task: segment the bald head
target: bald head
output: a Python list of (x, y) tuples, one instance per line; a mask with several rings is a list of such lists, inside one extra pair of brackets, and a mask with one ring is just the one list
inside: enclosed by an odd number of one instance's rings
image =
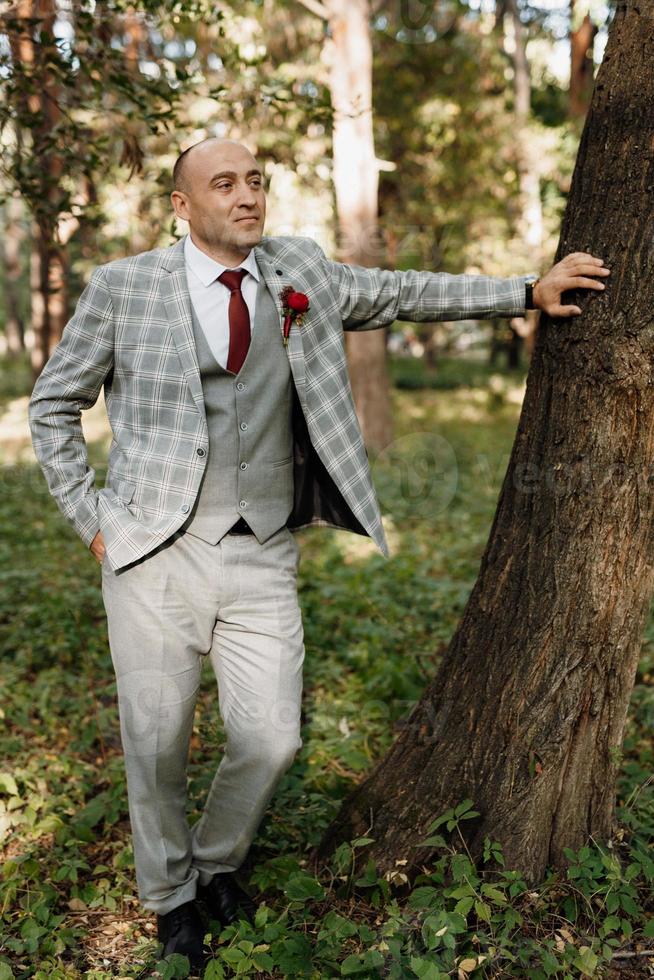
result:
[(202, 140), (183, 151), (178, 157), (173, 168), (173, 186), (176, 191), (188, 192), (194, 168), (193, 162), (205, 159), (209, 156), (216, 158), (220, 157), (220, 147), (233, 147), (238, 148), (251, 157), (253, 162), (253, 167), (257, 167), (255, 159), (245, 145), (229, 138), (217, 137), (209, 137)]
[(174, 165), (173, 173), (174, 189), (171, 194), (171, 201), (178, 217), (189, 222), (192, 241), (221, 263), (232, 267), (239, 264), (247, 253), (261, 240), (266, 212), (266, 204), (263, 172), (247, 146), (232, 139), (213, 137), (198, 142), (181, 154)]

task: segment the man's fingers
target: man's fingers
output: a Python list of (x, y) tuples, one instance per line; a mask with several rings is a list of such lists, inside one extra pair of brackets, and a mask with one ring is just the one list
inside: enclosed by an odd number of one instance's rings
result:
[(562, 306), (560, 304), (549, 308), (548, 313), (551, 317), (561, 318), (564, 317), (570, 317), (574, 315), (578, 315), (582, 312), (580, 308), (576, 306)]
[(594, 264), (603, 265), (604, 261), (600, 258), (596, 257), (589, 253), (581, 252), (574, 252), (564, 257), (561, 261), (563, 262), (578, 261), (576, 260), (588, 261)]
[(603, 260), (587, 253), (573, 253), (567, 256), (559, 263), (566, 271), (573, 272), (587, 272), (594, 275), (603, 274), (608, 270)]
[(605, 289), (605, 284), (597, 280), (581, 276), (567, 278), (561, 285), (561, 291), (579, 287), (590, 288), (601, 291)]
[(593, 265), (587, 262), (578, 263), (566, 270), (567, 273), (576, 275), (583, 274), (595, 276), (605, 276), (610, 274), (610, 270), (603, 266)]
[(575, 252), (576, 253), (571, 253), (563, 258), (560, 264), (564, 264), (567, 266), (583, 261), (593, 258), (595, 258), (587, 253)]

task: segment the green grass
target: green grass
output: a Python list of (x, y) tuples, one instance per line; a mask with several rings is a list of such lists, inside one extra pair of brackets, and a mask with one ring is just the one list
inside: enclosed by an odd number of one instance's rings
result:
[(402, 357), (392, 357), (390, 364), (390, 374), (396, 388), (410, 390), (432, 389), (439, 390), (452, 390), (463, 387), (470, 388), (486, 388), (493, 377), (516, 383), (522, 383), (526, 376), (526, 370), (521, 367), (510, 371), (489, 364), (487, 355), (483, 351), (463, 357), (440, 357), (434, 367), (430, 368), (422, 358)]
[(32, 373), (28, 354), (24, 353), (15, 357), (0, 357), (0, 411), (4, 409), (11, 400), (27, 393), (31, 387)]
[[(475, 579), (516, 426), (518, 407), (505, 399), (502, 385), (480, 385), (396, 393), (397, 441), (373, 466), (396, 547), (388, 562), (355, 536), (324, 530), (303, 531), (300, 587), (306, 642), (303, 748), (281, 783), (247, 860), (248, 880), (263, 896), (255, 927), (231, 927), (213, 937), (214, 960), (205, 976), (443, 978), (469, 975), (525, 978), (601, 976), (614, 948), (637, 940), (651, 946), (654, 812), (651, 787), (654, 704), (654, 622), (649, 624), (633, 698), (619, 788), (623, 864), (604, 846), (571, 853), (568, 874), (551, 873), (538, 889), (528, 888), (517, 873), (493, 874), (471, 863), (456, 829), (475, 803), (464, 805), (436, 830), (444, 840), (437, 859), (409, 894), (369, 868), (354, 882), (348, 875), (353, 849), (366, 848), (365, 838), (339, 848), (328, 876), (318, 881), (307, 872), (305, 859), (349, 790), (391, 743), (398, 723), (421, 693), (455, 627)], [(37, 469), (26, 466), (5, 470), (0, 510), (3, 533), (0, 549), (0, 643), (3, 653), (0, 723), (0, 846), (5, 846), (0, 885), (0, 980), (14, 976), (45, 978), (187, 976), (185, 962), (158, 964), (151, 917), (140, 909), (136, 896), (113, 677), (100, 588), (100, 567), (59, 516)], [(196, 819), (219, 758), (222, 736), (213, 674), (206, 665), (196, 719), (190, 766), (190, 818)], [(105, 466), (98, 446), (91, 446), (91, 462), (101, 472)], [(488, 841), (488, 859), (500, 852)]]

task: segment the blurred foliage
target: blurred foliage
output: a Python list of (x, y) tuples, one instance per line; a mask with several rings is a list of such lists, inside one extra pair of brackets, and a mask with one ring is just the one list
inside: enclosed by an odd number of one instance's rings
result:
[[(78, 294), (93, 264), (170, 242), (179, 232), (168, 200), (171, 168), (179, 150), (208, 135), (228, 135), (246, 141), (260, 157), (270, 181), (269, 233), (310, 234), (332, 251), (335, 232), (331, 178), (331, 124), (325, 23), (296, 0), (263, 0), (168, 2), (111, 0), (96, 7), (90, 0), (70, 5), (52, 0), (59, 14), (50, 33), (34, 33), (36, 61), (31, 67), (13, 59), (8, 37), (19, 28), (14, 7), (0, 15), (2, 91), (0, 95), (2, 191), (19, 188), (26, 206), (25, 231), (29, 232), (29, 217), (47, 211), (57, 237), (69, 235), (71, 298)], [(516, 229), (518, 194), (511, 69), (489, 15), (462, 0), (447, 0), (419, 29), (407, 30), (405, 5), (382, 4), (373, 18), (375, 135), (378, 157), (397, 167), (380, 173), (380, 247), (376, 264), (506, 274), (532, 270), (542, 257), (525, 254)], [(577, 124), (566, 121), (566, 87), (548, 70), (537, 68), (533, 81), (533, 116), (528, 137), (540, 147), (540, 183), (545, 222), (544, 262), (552, 253), (579, 137)], [(558, 25), (524, 7), (530, 34), (547, 51), (553, 51)], [(48, 125), (33, 97), (46, 90), (58, 110)], [(25, 251), (22, 276), (27, 285), (29, 249)], [(72, 233), (62, 225), (72, 218), (80, 224)]]
[[(54, 225), (63, 214), (77, 215), (85, 209), (79, 200), (81, 183), (85, 178), (94, 185), (114, 159), (126, 165), (131, 176), (140, 169), (143, 151), (139, 141), (149, 132), (156, 134), (169, 130), (176, 121), (175, 110), (192, 73), (180, 58), (175, 62), (164, 54), (166, 25), (179, 22), (182, 4), (155, 4), (145, 0), (135, 6), (113, 1), (99, 5), (86, 1), (66, 7), (44, 3), (41, 8), (9, 7), (0, 16), (0, 26), (6, 41), (0, 61), (3, 82), (0, 116), (3, 173), (9, 191), (16, 187), (36, 220)], [(221, 17), (217, 5), (192, 4), (194, 16)], [(149, 16), (156, 14), (165, 18), (156, 32), (147, 29)]]

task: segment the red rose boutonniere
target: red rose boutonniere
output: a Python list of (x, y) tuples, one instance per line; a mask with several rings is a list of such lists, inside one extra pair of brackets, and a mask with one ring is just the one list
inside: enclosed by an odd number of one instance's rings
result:
[(284, 345), (287, 345), (292, 323), (295, 322), (299, 327), (302, 324), (304, 315), (310, 308), (309, 299), (305, 294), (294, 290), (291, 286), (286, 286), (280, 293), (284, 318), (283, 323), (282, 330)]

